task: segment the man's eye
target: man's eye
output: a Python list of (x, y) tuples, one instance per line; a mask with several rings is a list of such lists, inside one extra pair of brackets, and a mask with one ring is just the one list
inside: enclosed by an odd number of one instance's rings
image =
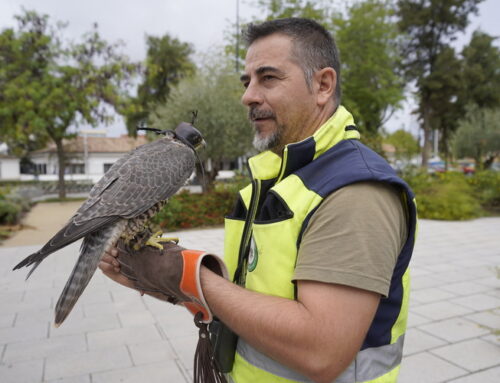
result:
[(265, 81), (269, 81), (275, 79), (275, 77), (271, 75), (265, 75), (267, 76), (263, 76), (262, 79)]
[(249, 82), (243, 82), (242, 84), (245, 89), (248, 88), (249, 84)]

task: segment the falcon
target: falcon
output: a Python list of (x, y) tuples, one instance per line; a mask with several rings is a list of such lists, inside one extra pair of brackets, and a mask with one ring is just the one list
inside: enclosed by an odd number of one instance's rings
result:
[(50, 239), (40, 250), (26, 258), (14, 267), (14, 270), (33, 265), (26, 278), (27, 279), (45, 258), (52, 253), (78, 240), (83, 237), (79, 257), (55, 307), (55, 326), (59, 327), (69, 314), (91, 279), (104, 253), (113, 246), (120, 237), (138, 249), (146, 244), (161, 247), (161, 231), (150, 237), (151, 232), (148, 228), (148, 222), (186, 182), (195, 168), (196, 150), (205, 143), (201, 134), (192, 124), (183, 122), (176, 127), (175, 131), (140, 128), (146, 130), (153, 130), (166, 136), (136, 148), (119, 159), (92, 188), (87, 199), (65, 226)]

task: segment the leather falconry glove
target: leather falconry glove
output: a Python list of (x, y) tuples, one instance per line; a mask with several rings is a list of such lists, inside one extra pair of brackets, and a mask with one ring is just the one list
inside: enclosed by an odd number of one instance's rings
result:
[(145, 246), (138, 250), (133, 249), (120, 240), (116, 246), (119, 252), (117, 260), (120, 264), (120, 272), (134, 282), (136, 288), (146, 292), (162, 294), (168, 301), (174, 304), (180, 303), (195, 315), (194, 320), (195, 324), (199, 329), (199, 340), (195, 353), (193, 375), (194, 383), (228, 383), (215, 356), (208, 329), (208, 323), (212, 322), (213, 316), (204, 297), (200, 280), (200, 273), (202, 265), (219, 275), (227, 279), (228, 273), (225, 265), (219, 257), (202, 251), (185, 249), (173, 242), (163, 243), (163, 250), (150, 246)]
[(173, 242), (163, 243), (163, 249), (147, 246), (135, 250), (127, 245), (121, 239), (116, 246), (119, 251), (117, 260), (120, 264), (120, 272), (134, 282), (136, 288), (145, 292), (161, 293), (169, 303), (182, 304), (194, 315), (201, 312), (200, 321), (206, 324), (212, 322), (213, 316), (204, 297), (200, 281), (200, 271), (202, 265), (219, 275), (227, 279), (228, 273), (225, 264), (219, 257), (202, 251), (186, 249)]

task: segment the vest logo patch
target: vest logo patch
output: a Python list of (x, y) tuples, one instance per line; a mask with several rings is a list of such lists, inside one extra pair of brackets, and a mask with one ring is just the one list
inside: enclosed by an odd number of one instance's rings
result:
[(250, 249), (249, 253), (248, 264), (248, 272), (250, 272), (254, 271), (257, 265), (258, 261), (258, 251), (253, 236), (252, 236)]

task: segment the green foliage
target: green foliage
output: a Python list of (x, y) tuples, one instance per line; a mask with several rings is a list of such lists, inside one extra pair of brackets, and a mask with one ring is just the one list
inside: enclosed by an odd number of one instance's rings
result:
[(474, 196), (473, 190), (463, 175), (464, 174), (450, 172), (431, 175), (421, 172), (403, 177), (415, 192), (417, 202), (418, 214), (420, 218), (443, 220), (465, 220), (475, 218), (484, 214), (478, 199)]
[(394, 12), (389, 1), (379, 0), (368, 0), (361, 2), (357, 2), (348, 8), (347, 15), (336, 14), (333, 18), (333, 30), (342, 61), (342, 82), (343, 98), (342, 102), (354, 115), (356, 123), (363, 134), (375, 135), (383, 124), (399, 106), (403, 98), (404, 82), (397, 69), (400, 65), (401, 59), (398, 47), (395, 43), (398, 37), (398, 30), (393, 18)]
[(474, 191), (474, 194), (485, 209), (490, 212), (496, 214), (500, 214), (500, 172), (490, 171), (480, 171), (475, 173), (472, 177), (466, 177), (467, 181)]
[[(233, 159), (239, 156), (246, 154), (251, 147), (252, 130), (248, 121), (246, 111), (240, 101), (242, 90), (238, 77), (228, 61), (206, 58), (204, 67), (199, 69), (194, 77), (181, 80), (179, 84), (171, 93), (166, 103), (158, 107), (154, 114), (150, 116), (154, 127), (162, 129), (173, 129), (180, 121), (191, 121), (191, 111), (198, 110), (198, 117), (195, 124), (201, 131), (207, 143), (206, 149), (201, 151), (202, 158), (211, 158), (212, 168), (207, 174), (208, 182), (205, 188), (211, 189), (219, 168), (219, 162), (225, 159)], [(211, 57), (220, 57), (217, 53)]]
[(476, 162), (476, 169), (487, 168), (500, 153), (500, 109), (481, 109), (471, 104), (467, 109), (467, 112), (463, 119), (459, 121), (459, 127), (453, 139), (453, 149), (457, 157), (473, 157)]
[(177, 194), (170, 199), (168, 203), (154, 218), (152, 222), (159, 225), (162, 229), (170, 231), (198, 227), (220, 225), (224, 223), (224, 216), (230, 213), (233, 207), (236, 195), (230, 190), (220, 189), (201, 194), (192, 194), (186, 191)]
[(13, 225), (19, 223), (21, 216), (23, 212), (28, 211), (31, 205), (29, 201), (24, 200), (14, 195), (9, 188), (0, 188), (0, 225)]
[(496, 108), (500, 107), (500, 49), (493, 43), (497, 38), (480, 31), (475, 31), (468, 45), (464, 47), (462, 52), (463, 60), (463, 91), (460, 96), (462, 105), (475, 104), (482, 108)]
[[(397, 0), (398, 7), (399, 27), (404, 36), (403, 53), (404, 59), (403, 63), (407, 80), (416, 82), (419, 100), (419, 107), (418, 111), (424, 133), (424, 147), (422, 153), (422, 166), (426, 168), (430, 154), (432, 130), (439, 112), (435, 107), (440, 105), (441, 100), (436, 104), (433, 99), (433, 94), (441, 90), (446, 79), (446, 62), (455, 63), (449, 52), (449, 44), (455, 37), (458, 32), (463, 32), (467, 26), (472, 15), (477, 14), (479, 3), (484, 0)], [(454, 99), (448, 97), (444, 101), (449, 103)], [(450, 72), (451, 79), (455, 82), (455, 76)], [(438, 76), (434, 71), (443, 72)], [(443, 93), (449, 93), (448, 89)], [(453, 89), (454, 84), (450, 84)]]
[(96, 25), (76, 43), (66, 43), (62, 36), (63, 26), (59, 22), (56, 27), (50, 25), (48, 15), (39, 15), (33, 11), (26, 11), (17, 17), (18, 29), (8, 28), (0, 31), (0, 126), (0, 139), (8, 143), (18, 156), (28, 156), (30, 151), (37, 148), (39, 142), (42, 146), (50, 139), (55, 143), (58, 151), (60, 196), (65, 197), (64, 178), (65, 156), (62, 140), (74, 136), (69, 131), (70, 126), (76, 126), (80, 123), (96, 124), (110, 122), (111, 116), (105, 104), (118, 109), (124, 105), (124, 93), (136, 67), (118, 52), (119, 44), (109, 44), (100, 37)]
[(143, 121), (147, 121), (149, 113), (159, 104), (165, 103), (171, 90), (185, 77), (195, 73), (195, 66), (192, 62), (189, 57), (193, 52), (191, 45), (180, 41), (167, 35), (161, 37), (149, 36), (146, 37), (147, 50), (147, 55), (142, 72), (142, 81), (138, 87), (137, 97), (131, 99), (126, 111), (127, 128), (130, 135), (135, 135), (137, 124)]
[(411, 134), (402, 129), (400, 129), (387, 136), (385, 140), (389, 144), (393, 145), (396, 151), (395, 154), (396, 159), (401, 160), (408, 162), (416, 155), (420, 152), (420, 147), (417, 140)]

